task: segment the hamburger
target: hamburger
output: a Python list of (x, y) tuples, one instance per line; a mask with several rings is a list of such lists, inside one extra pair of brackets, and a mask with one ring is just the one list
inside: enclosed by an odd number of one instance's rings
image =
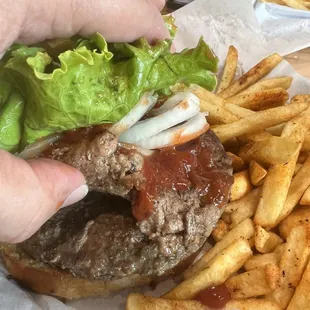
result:
[[(39, 293), (70, 299), (107, 295), (125, 288), (155, 283), (179, 274), (192, 263), (202, 248), (221, 215), (228, 200), (233, 179), (231, 163), (217, 137), (209, 128), (205, 113), (200, 112), (199, 98), (194, 95), (195, 84), (212, 91), (216, 85), (217, 59), (207, 44), (201, 39), (197, 47), (174, 54), (170, 53), (171, 40), (160, 41), (152, 46), (142, 39), (130, 44), (107, 44), (102, 36), (96, 34), (90, 38), (75, 38), (59, 42), (44, 42), (39, 47), (14, 45), (7, 53), (2, 61), (1, 78), (7, 91), (2, 97), (3, 107), (2, 119), (10, 115), (7, 125), (1, 128), (0, 147), (25, 158), (46, 157), (74, 166), (85, 175), (90, 192), (86, 198), (72, 206), (61, 209), (32, 236), (21, 244), (2, 244), (1, 249), (4, 262), (11, 276), (23, 285)], [(170, 18), (168, 22), (173, 36), (175, 29)], [(6, 116), (7, 106), (16, 108)]]

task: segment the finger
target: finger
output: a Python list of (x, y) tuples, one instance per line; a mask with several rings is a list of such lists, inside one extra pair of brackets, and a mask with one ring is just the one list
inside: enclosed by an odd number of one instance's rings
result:
[(166, 2), (165, 0), (151, 0), (151, 2), (153, 2), (156, 7), (161, 11), (165, 6)]
[(88, 189), (85, 183), (84, 177), (77, 169), (58, 162), (46, 159), (40, 159), (25, 161), (6, 152), (0, 150), (0, 160), (1, 164), (0, 179), (1, 196), (0, 199), (0, 240), (13, 243), (20, 242), (30, 237), (36, 231), (51, 217), (61, 208), (73, 203), (85, 197)]

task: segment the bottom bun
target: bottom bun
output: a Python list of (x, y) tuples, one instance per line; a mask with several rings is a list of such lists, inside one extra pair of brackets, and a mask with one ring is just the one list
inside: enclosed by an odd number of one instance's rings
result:
[(106, 297), (112, 294), (127, 288), (132, 288), (151, 284), (156, 284), (168, 278), (179, 275), (194, 261), (199, 251), (182, 261), (174, 268), (167, 273), (159, 277), (152, 277), (136, 275), (132, 275), (124, 278), (106, 281), (100, 280), (89, 280), (73, 276), (71, 273), (59, 269), (53, 268), (46, 264), (34, 260), (27, 255), (18, 245), (10, 244), (0, 244), (0, 250), (6, 267), (11, 277), (18, 282), (24, 287), (41, 294), (49, 295), (70, 300), (91, 297)]
[(47, 265), (33, 260), (20, 249), (18, 245), (12, 245), (2, 244), (0, 246), (5, 266), (12, 278), (19, 282), (21, 285), (38, 293), (47, 295), (51, 295), (71, 300), (76, 299), (99, 296), (105, 297), (113, 293), (126, 288), (141, 286), (150, 284), (152, 280), (150, 277), (144, 277), (137, 275), (115, 280), (106, 281), (96, 280), (89, 280), (76, 277), (66, 271), (58, 270)]

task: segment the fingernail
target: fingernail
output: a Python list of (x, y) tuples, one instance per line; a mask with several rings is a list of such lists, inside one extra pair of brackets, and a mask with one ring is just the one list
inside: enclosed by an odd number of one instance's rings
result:
[(88, 191), (88, 186), (85, 184), (75, 189), (67, 198), (62, 205), (61, 208), (72, 205), (73, 204), (79, 201), (85, 197), (87, 195)]

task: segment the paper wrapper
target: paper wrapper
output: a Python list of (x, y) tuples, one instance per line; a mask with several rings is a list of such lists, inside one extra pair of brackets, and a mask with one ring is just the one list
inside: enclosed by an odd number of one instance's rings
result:
[(271, 53), (276, 52), (280, 53), (282, 55), (286, 55), (310, 46), (310, 11), (293, 9), (285, 6), (269, 3), (263, 3), (257, 0), (255, 7), (256, 14), (260, 25), (262, 34), (264, 35), (268, 44), (268, 49)]
[[(179, 29), (175, 43), (178, 52), (184, 48), (196, 46), (200, 36), (204, 36), (205, 40), (208, 42), (218, 56), (222, 65), (225, 58), (228, 46), (232, 44), (239, 50), (240, 56), (240, 67), (241, 71), (245, 71), (251, 67), (264, 57), (270, 53), (269, 36), (266, 40), (260, 30), (253, 5), (253, 1), (247, 0), (238, 0), (233, 1), (229, 0), (196, 0), (196, 1), (174, 13)], [(0, 270), (0, 309), (47, 310), (67, 310), (71, 309), (96, 310), (98, 309), (115, 310), (125, 309), (125, 305), (126, 297), (130, 291), (125, 291), (115, 296), (106, 299), (100, 298), (92, 298), (84, 300), (69, 302), (65, 305), (53, 297), (41, 296), (21, 290), (12, 280), (7, 280), (4, 269)], [(284, 61), (273, 71), (272, 76), (278, 76), (289, 75), (294, 77), (294, 82), (289, 95), (308, 92), (310, 91), (310, 82), (293, 71), (292, 67)], [(155, 296), (159, 296), (174, 286), (173, 279), (160, 284), (153, 292), (150, 288), (135, 289), (134, 291), (144, 292)], [(287, 45), (293, 41), (287, 42), (283, 30), (282, 43), (277, 46), (277, 51), (282, 54), (287, 52)], [(299, 46), (296, 42), (295, 49), (304, 48), (304, 44)]]

